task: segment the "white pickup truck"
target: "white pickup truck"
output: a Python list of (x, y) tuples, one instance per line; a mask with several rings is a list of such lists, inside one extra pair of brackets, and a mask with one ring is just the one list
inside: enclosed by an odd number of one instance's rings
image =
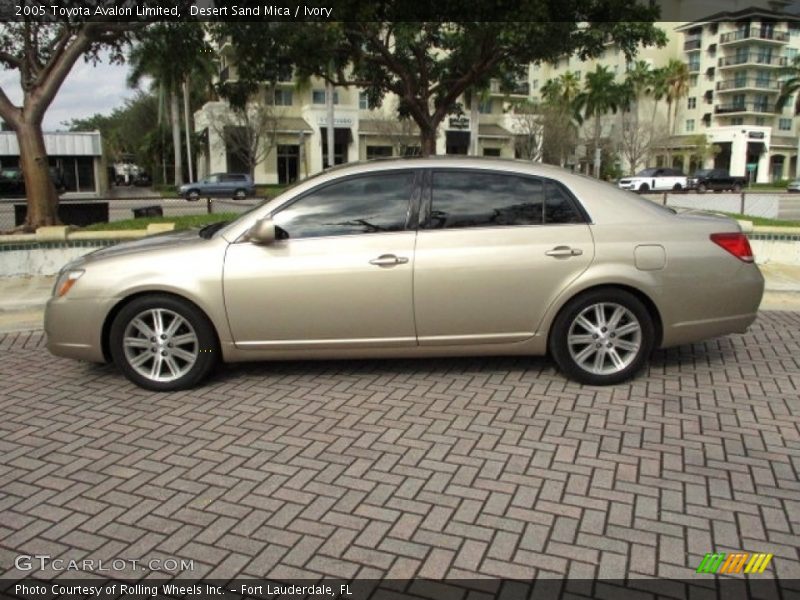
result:
[(662, 167), (644, 169), (634, 176), (626, 177), (619, 180), (618, 187), (640, 193), (645, 193), (655, 191), (684, 191), (687, 187), (687, 176), (681, 173), (678, 169)]

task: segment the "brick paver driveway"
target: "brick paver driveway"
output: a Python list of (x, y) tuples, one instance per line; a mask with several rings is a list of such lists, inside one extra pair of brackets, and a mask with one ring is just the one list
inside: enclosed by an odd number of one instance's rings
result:
[(0, 339), (0, 573), (19, 575), (12, 567), (18, 554), (42, 554), (69, 559), (194, 559), (193, 576), (216, 577), (548, 577), (691, 577), (706, 552), (769, 552), (775, 555), (767, 573), (799, 578), (800, 514), (800, 313), (764, 313), (748, 334), (658, 353), (649, 373), (629, 385), (595, 389), (566, 382), (546, 359), (491, 358), (414, 361), (293, 362), (229, 367), (205, 388), (183, 393), (155, 394), (133, 387), (112, 369), (49, 357), (40, 334), (10, 334)]

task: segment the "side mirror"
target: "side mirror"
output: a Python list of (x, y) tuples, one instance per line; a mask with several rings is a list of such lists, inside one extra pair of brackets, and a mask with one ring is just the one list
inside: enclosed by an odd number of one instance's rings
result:
[(267, 217), (256, 222), (247, 233), (246, 238), (249, 242), (260, 245), (267, 245), (273, 243), (276, 238), (276, 228), (272, 220)]

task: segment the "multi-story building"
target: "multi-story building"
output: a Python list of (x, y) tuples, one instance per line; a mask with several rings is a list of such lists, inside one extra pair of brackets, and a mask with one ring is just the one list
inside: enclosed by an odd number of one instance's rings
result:
[[(327, 127), (326, 92), (323, 80), (312, 79), (310, 86), (299, 86), (288, 76), (274, 86), (264, 86), (255, 102), (268, 110), (274, 123), (267, 135), (274, 142), (272, 150), (256, 166), (254, 176), (256, 183), (289, 183), (321, 171), (327, 166)], [(376, 158), (418, 154), (420, 145), (418, 129), (411, 120), (398, 120), (396, 114), (396, 98), (389, 94), (380, 108), (370, 107), (366, 94), (357, 88), (337, 87), (334, 91), (334, 164)], [(520, 132), (514, 116), (508, 109), (511, 103), (529, 98), (528, 81), (523, 81), (512, 91), (504, 91), (495, 83), (477, 99), (474, 111), (466, 102), (464, 114), (449, 116), (440, 128), (437, 140), (437, 154), (473, 154), (513, 158), (515, 154), (515, 136), (529, 134)], [(247, 168), (226, 143), (225, 128), (238, 126), (226, 102), (207, 102), (195, 116), (195, 127), (207, 141), (207, 151), (198, 158), (198, 177), (217, 171), (247, 172)], [(226, 62), (230, 47), (225, 45), (220, 51), (220, 80), (236, 80), (236, 65)], [(477, 134), (477, 144), (470, 143)]]
[[(782, 69), (790, 65), (800, 49), (800, 23), (796, 16), (782, 12), (789, 0), (768, 0), (768, 8), (746, 8), (747, 0), (706, 0), (702, 8), (729, 7), (734, 10), (718, 12), (701, 19), (693, 18), (700, 7), (677, 0), (664, 0), (661, 13), (675, 20), (657, 24), (668, 34), (666, 46), (642, 48), (634, 59), (646, 61), (653, 69), (666, 66), (672, 58), (686, 62), (689, 70), (688, 95), (679, 98), (668, 119), (666, 101), (646, 97), (638, 103), (641, 121), (660, 125), (668, 142), (654, 146), (647, 159), (650, 165), (672, 164), (689, 172), (700, 166), (726, 168), (734, 175), (751, 174), (752, 181), (765, 182), (798, 176), (798, 132), (793, 99), (780, 112), (774, 106), (781, 88)], [(632, 66), (618, 46), (610, 42), (599, 57), (584, 62), (575, 56), (565, 56), (556, 62), (529, 65), (528, 76), (510, 94), (493, 84), (472, 110), (465, 102), (465, 114), (451, 116), (440, 126), (436, 153), (515, 157), (518, 137), (529, 134), (509, 106), (524, 100), (539, 100), (545, 82), (569, 71), (576, 74), (580, 82), (599, 65), (606, 66), (621, 83)], [(288, 78), (273, 88), (264, 88), (261, 101), (269, 106), (276, 119), (274, 149), (256, 166), (255, 179), (257, 183), (286, 183), (321, 171), (327, 164), (327, 120), (325, 87), (321, 80), (312, 81), (310, 87), (299, 88)], [(416, 153), (419, 149), (418, 132), (412, 121), (404, 123), (396, 119), (396, 98), (386, 97), (382, 108), (371, 108), (365, 95), (356, 88), (337, 88), (334, 93), (334, 151), (336, 163)], [(230, 112), (226, 104), (219, 102), (206, 104), (196, 115), (196, 128), (208, 137), (208, 152), (199, 160), (198, 173), (247, 170), (226, 147), (220, 116)], [(620, 133), (620, 120), (616, 114), (602, 119), (602, 137), (614, 144)], [(719, 151), (700, 160), (692, 151), (698, 135), (703, 134)], [(235, 65), (226, 62), (230, 47), (222, 47), (220, 79), (236, 78)], [(592, 161), (583, 146), (579, 148), (573, 160), (574, 166), (589, 169)], [(628, 169), (619, 150), (615, 153), (623, 170)]]
[[(688, 172), (699, 166), (725, 168), (735, 175), (750, 175), (753, 181), (763, 183), (798, 176), (798, 132), (793, 100), (780, 111), (775, 106), (781, 89), (784, 69), (791, 64), (800, 49), (800, 21), (797, 16), (778, 11), (788, 2), (770, 2), (774, 9), (744, 8), (733, 12), (725, 11), (691, 21), (659, 24), (668, 36), (668, 44), (661, 48), (643, 48), (635, 60), (644, 60), (653, 68), (665, 67), (672, 58), (684, 61), (689, 69), (688, 93), (677, 100), (675, 117), (670, 116), (667, 132), (667, 104), (663, 98), (659, 101), (645, 97), (639, 108), (645, 120), (650, 121), (651, 108), (668, 141), (669, 153), (655, 147), (648, 160), (654, 165), (670, 162)], [(611, 70), (620, 83), (632, 65), (615, 45), (609, 44), (602, 55), (595, 60), (580, 61), (573, 56), (563, 58), (555, 64), (534, 65), (531, 86), (534, 97), (538, 99), (542, 85), (569, 70), (582, 79), (599, 64)], [(702, 165), (691, 151), (699, 133), (706, 135), (708, 142), (719, 148), (717, 155), (708, 155)], [(619, 131), (619, 118), (610, 115), (603, 119), (603, 137), (612, 140)], [(576, 162), (586, 164), (586, 156), (578, 156)]]

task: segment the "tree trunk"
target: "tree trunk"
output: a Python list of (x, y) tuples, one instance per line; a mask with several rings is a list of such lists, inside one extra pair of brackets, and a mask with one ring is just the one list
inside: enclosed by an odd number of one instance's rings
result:
[(469, 154), (473, 156), (478, 156), (479, 116), (479, 99), (477, 91), (473, 91), (470, 103), (470, 145)]
[(174, 184), (176, 187), (183, 184), (182, 157), (182, 152), (180, 134), (180, 124), (179, 103), (177, 91), (174, 86), (170, 90), (170, 107), (173, 144), (174, 148)]
[(421, 156), (426, 157), (436, 155), (436, 127), (424, 127), (420, 126)]
[(600, 115), (595, 115), (594, 150), (594, 177), (600, 179), (601, 155), (600, 143), (601, 131), (601, 126)]
[(24, 227), (25, 231), (34, 231), (41, 226), (53, 225), (59, 223), (57, 208), (58, 204), (58, 197), (53, 183), (49, 173), (49, 166), (41, 127), (41, 123), (28, 123), (23, 121), (18, 124), (16, 131), (20, 152), (20, 166), (24, 175), (28, 211)]

